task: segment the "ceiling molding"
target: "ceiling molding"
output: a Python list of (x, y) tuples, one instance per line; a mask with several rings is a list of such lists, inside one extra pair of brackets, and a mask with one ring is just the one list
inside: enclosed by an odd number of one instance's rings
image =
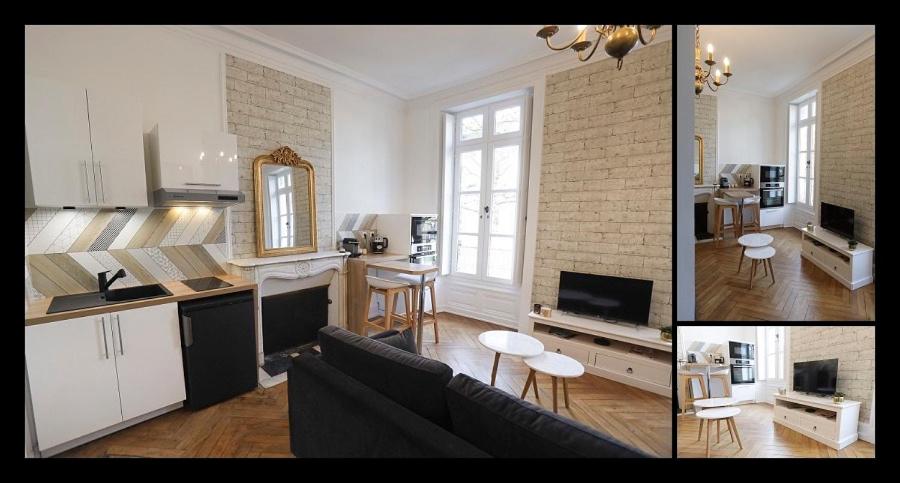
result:
[(771, 97), (778, 98), (790, 92), (799, 86), (807, 82), (812, 78), (821, 75), (828, 77), (849, 67), (875, 54), (874, 32), (865, 34), (850, 42), (843, 48), (826, 58), (816, 66), (808, 71), (801, 79), (776, 93)]

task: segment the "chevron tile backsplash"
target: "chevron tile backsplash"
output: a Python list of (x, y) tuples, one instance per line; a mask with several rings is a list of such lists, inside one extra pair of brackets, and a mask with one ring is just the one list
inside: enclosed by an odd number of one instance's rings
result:
[(118, 280), (112, 287), (125, 287), (222, 274), (226, 273), (225, 213), (223, 208), (188, 207), (157, 209), (152, 208), (121, 210), (95, 209), (66, 210), (41, 208), (25, 210), (25, 247), (31, 282), (30, 291), (33, 298), (96, 291), (96, 274), (100, 271), (125, 269), (129, 277)]

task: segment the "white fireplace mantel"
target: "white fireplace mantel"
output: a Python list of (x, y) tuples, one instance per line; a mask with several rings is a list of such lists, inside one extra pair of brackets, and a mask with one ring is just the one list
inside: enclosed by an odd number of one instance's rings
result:
[[(256, 283), (258, 287), (257, 293), (259, 298), (256, 302), (257, 312), (257, 350), (258, 362), (261, 367), (264, 359), (261, 298), (271, 295), (309, 288), (327, 283), (329, 285), (328, 296), (332, 302), (328, 309), (328, 324), (346, 328), (347, 324), (346, 304), (347, 282), (347, 273), (346, 260), (350, 253), (334, 251), (322, 251), (313, 253), (272, 257), (233, 259), (228, 261), (230, 273)], [(264, 371), (260, 370), (260, 384), (267, 388), (286, 379), (285, 373), (269, 379)], [(329, 278), (322, 274), (330, 271), (336, 272)]]

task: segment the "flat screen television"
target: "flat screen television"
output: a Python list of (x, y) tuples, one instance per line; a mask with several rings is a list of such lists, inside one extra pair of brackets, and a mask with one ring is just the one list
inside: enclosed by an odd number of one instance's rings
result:
[(561, 271), (558, 296), (557, 309), (566, 312), (605, 319), (614, 322), (625, 322), (640, 325), (648, 325), (653, 281), (610, 276)]
[(849, 239), (854, 238), (854, 210), (823, 202), (820, 202), (820, 223), (821, 227), (834, 233)]
[(795, 362), (793, 366), (793, 390), (799, 392), (829, 395), (834, 394), (836, 390), (838, 363), (838, 359), (830, 359), (826, 360), (821, 360), (801, 362)]

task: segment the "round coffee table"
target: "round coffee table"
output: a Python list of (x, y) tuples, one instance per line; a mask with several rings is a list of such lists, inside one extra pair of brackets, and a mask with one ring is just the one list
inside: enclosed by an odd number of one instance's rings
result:
[[(708, 420), (707, 427), (706, 455), (708, 459), (710, 454), (709, 443), (711, 422), (716, 420), (718, 428), (718, 421), (725, 420), (732, 438), (733, 443), (736, 437), (740, 449), (742, 449), (742, 445), (734, 419), (734, 416), (740, 414), (741, 410), (735, 407), (717, 407), (700, 411), (695, 415), (702, 420)], [(717, 445), (719, 442), (719, 435), (717, 431)]]
[(771, 235), (759, 233), (751, 234), (740, 236), (737, 241), (742, 247), (741, 256), (737, 273), (740, 273), (745, 251), (748, 248), (755, 248), (764, 247), (770, 245), (774, 240)]
[[(732, 397), (720, 397), (718, 398), (711, 398), (695, 400), (693, 402), (695, 409), (695, 413), (706, 409), (730, 406), (736, 402), (736, 399)], [(700, 419), (700, 422), (697, 441), (699, 441), (702, 435), (704, 419)], [(717, 421), (717, 439), (720, 432), (720, 426)]]
[(535, 356), (544, 352), (544, 346), (540, 341), (530, 336), (516, 332), (504, 330), (495, 330), (481, 333), (478, 338), (479, 341), (482, 345), (496, 353), (494, 359), (491, 377), (491, 386), (495, 384), (497, 370), (501, 353), (502, 354), (526, 358)]
[(553, 352), (543, 352), (542, 354), (524, 359), (524, 363), (531, 369), (521, 396), (524, 399), (530, 385), (534, 386), (535, 397), (538, 398), (536, 379), (536, 372), (551, 375), (553, 391), (553, 411), (558, 413), (557, 394), (557, 379), (562, 377), (563, 383), (563, 387), (565, 407), (569, 409), (569, 399), (567, 387), (567, 379), (581, 376), (585, 371), (583, 365), (574, 359), (565, 355)]
[(752, 283), (757, 270), (758, 264), (762, 263), (764, 267), (767, 277), (771, 272), (772, 284), (775, 284), (775, 277), (773, 268), (771, 264), (771, 258), (775, 256), (776, 251), (774, 247), (768, 246), (763, 247), (753, 248), (747, 248), (744, 252), (744, 256), (752, 260), (749, 282), (749, 288), (752, 289)]

